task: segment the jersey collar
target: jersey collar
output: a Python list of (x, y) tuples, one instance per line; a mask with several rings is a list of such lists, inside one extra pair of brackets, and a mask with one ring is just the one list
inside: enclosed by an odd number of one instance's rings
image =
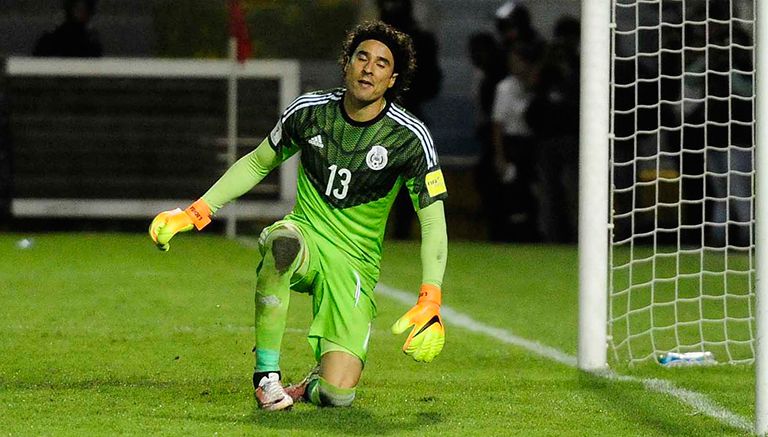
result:
[[(338, 102), (341, 114), (344, 120), (349, 124), (356, 127), (366, 127), (370, 126), (374, 124), (383, 118), (389, 110), (391, 103), (389, 99), (386, 100), (384, 108), (377, 115), (377, 116), (370, 120), (362, 122), (353, 120), (347, 113), (344, 107), (343, 100), (344, 100), (343, 96)], [(346, 93), (346, 89), (344, 89), (344, 93)]]

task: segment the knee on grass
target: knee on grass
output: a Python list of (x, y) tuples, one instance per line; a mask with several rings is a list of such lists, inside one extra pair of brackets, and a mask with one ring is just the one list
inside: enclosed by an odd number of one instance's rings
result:
[(327, 407), (346, 407), (350, 406), (355, 398), (356, 391), (356, 387), (348, 388), (337, 387), (321, 377), (311, 383), (308, 389), (310, 401), (315, 405)]

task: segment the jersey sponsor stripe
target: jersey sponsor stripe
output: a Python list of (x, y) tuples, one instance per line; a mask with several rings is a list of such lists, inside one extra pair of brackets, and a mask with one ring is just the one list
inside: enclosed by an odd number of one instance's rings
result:
[(430, 133), (426, 127), (423, 123), (400, 108), (392, 105), (392, 108), (396, 113), (400, 115), (406, 120), (413, 124), (416, 128), (422, 132), (427, 140), (428, 149), (432, 158), (433, 164), (435, 163), (436, 159), (436, 152), (435, 152), (433, 140)]
[[(428, 131), (422, 123), (402, 110), (393, 105), (391, 108), (391, 114), (393, 118), (400, 122), (400, 124), (410, 128), (410, 130), (414, 131), (424, 143), (431, 147), (432, 147), (432, 141), (431, 136)], [(434, 153), (430, 153), (431, 158)]]
[(297, 106), (308, 101), (316, 101), (326, 99), (330, 96), (330, 93), (326, 94), (318, 95), (303, 95), (295, 99), (284, 111), (284, 113), (290, 112)]
[(333, 94), (333, 92), (325, 92), (321, 94), (310, 93), (302, 95), (298, 97), (286, 108), (286, 112), (290, 110), (295, 106), (303, 102), (310, 100), (315, 100), (327, 98)]
[(318, 101), (307, 102), (294, 108), (291, 112), (284, 114), (280, 120), (283, 122), (301, 108), (302, 109), (312, 106), (324, 105), (330, 102), (335, 101), (340, 99), (331, 97), (331, 98), (326, 99)]
[(419, 139), (423, 148), (427, 162), (427, 168), (433, 168), (436, 164), (434, 146), (431, 137), (425, 127), (403, 112), (396, 109), (395, 106), (391, 106), (388, 115), (400, 124), (412, 131)]
[(314, 104), (320, 104), (334, 100), (339, 100), (341, 96), (334, 93), (326, 93), (328, 94), (316, 95), (305, 95), (298, 98), (284, 111), (282, 118), (284, 120), (298, 110), (304, 107), (311, 106)]
[(427, 163), (427, 168), (432, 168), (435, 164), (430, 152), (429, 151), (429, 147), (422, 134), (414, 127), (401, 120), (397, 119), (396, 115), (392, 114), (392, 118), (399, 122), (403, 126), (410, 130), (419, 138), (419, 142), (421, 143)]

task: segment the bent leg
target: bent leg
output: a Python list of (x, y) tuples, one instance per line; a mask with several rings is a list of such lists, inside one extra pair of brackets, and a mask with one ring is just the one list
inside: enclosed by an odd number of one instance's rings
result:
[[(315, 353), (319, 368), (315, 378), (308, 378), (307, 390), (304, 397), (317, 405), (330, 406), (349, 406), (355, 397), (355, 388), (358, 383), (367, 355), (372, 320), (376, 313), (376, 307), (372, 295), (378, 274), (377, 266), (361, 265), (333, 245), (318, 238), (318, 247), (321, 269), (313, 279), (312, 285), (313, 301), (313, 320), (308, 336), (308, 340)], [(312, 259), (313, 265), (318, 259)]]
[(269, 372), (279, 372), (279, 359), (282, 339), (285, 329), (289, 304), (291, 279), (306, 257), (302, 236), (290, 225), (280, 225), (269, 229), (261, 237), (259, 243), (263, 258), (259, 266), (255, 297), (255, 350), (256, 358), (254, 384), (258, 383), (257, 379)]
[(363, 364), (358, 357), (346, 352), (338, 351), (334, 350), (326, 353), (322, 356), (320, 364), (320, 376), (333, 385), (342, 388), (354, 388), (358, 384), (363, 368)]
[(359, 381), (363, 367), (363, 363), (357, 356), (338, 350), (334, 350), (324, 354), (321, 359), (319, 377), (309, 382), (307, 389), (307, 398), (313, 403), (319, 406), (341, 407), (350, 406), (355, 397), (356, 386)]

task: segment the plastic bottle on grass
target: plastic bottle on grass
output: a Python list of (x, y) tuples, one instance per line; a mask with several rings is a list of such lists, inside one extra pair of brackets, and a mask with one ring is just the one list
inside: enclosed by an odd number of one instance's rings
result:
[(658, 362), (662, 365), (669, 367), (702, 365), (715, 364), (716, 362), (712, 353), (708, 351), (702, 352), (687, 352), (683, 353), (671, 352), (662, 355), (658, 357)]
[(34, 240), (28, 238), (24, 238), (22, 239), (17, 241), (15, 246), (19, 249), (26, 250), (24, 249), (29, 249), (33, 246), (34, 242)]

